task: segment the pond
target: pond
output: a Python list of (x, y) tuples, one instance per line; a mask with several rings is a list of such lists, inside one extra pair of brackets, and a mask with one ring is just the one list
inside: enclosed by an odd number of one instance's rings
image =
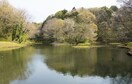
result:
[(69, 46), (54, 46), (34, 45), (36, 46), (31, 46), (15, 50), (8, 51), (4, 51), (0, 52), (0, 84), (132, 84), (132, 57), (127, 56), (126, 51), (127, 53), (127, 50), (112, 46), (99, 47), (95, 48), (83, 49), (73, 48)]

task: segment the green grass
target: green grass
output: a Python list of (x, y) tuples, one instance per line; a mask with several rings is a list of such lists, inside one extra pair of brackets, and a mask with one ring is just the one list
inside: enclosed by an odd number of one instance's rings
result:
[(128, 53), (132, 55), (132, 42), (128, 42), (127, 45), (127, 46), (130, 50)]
[(121, 45), (121, 43), (108, 43), (111, 45)]
[(101, 47), (103, 46), (94, 44), (86, 43), (80, 43), (77, 45), (71, 47), (76, 48), (90, 48), (97, 47)]
[(132, 46), (132, 42), (131, 42), (126, 43)]
[(92, 48), (89, 46), (71, 46), (74, 48)]
[(80, 43), (76, 46), (90, 46), (92, 44), (88, 43)]
[(71, 44), (65, 43), (58, 43), (54, 42), (56, 43), (51, 43), (51, 45), (56, 46), (69, 46)]
[(20, 48), (25, 46), (25, 44), (24, 43), (20, 44), (13, 42), (0, 41), (0, 51), (4, 51), (9, 50)]
[(76, 48), (90, 48), (90, 45), (92, 44), (88, 43), (80, 43), (77, 45), (71, 47)]
[(132, 49), (132, 42), (128, 42), (127, 45), (128, 48)]

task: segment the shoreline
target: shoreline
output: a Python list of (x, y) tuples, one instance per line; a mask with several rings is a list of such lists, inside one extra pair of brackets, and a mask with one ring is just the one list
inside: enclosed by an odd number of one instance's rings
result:
[[(32, 42), (30, 42), (30, 41), (19, 44), (20, 43), (9, 41), (11, 42), (7, 41), (0, 41), (0, 51), (5, 51), (17, 49), (31, 45), (36, 44)], [(74, 48), (85, 48), (100, 47), (104, 45), (93, 45), (89, 43), (81, 43), (77, 45), (73, 45), (66, 43), (53, 43), (50, 45), (57, 46), (72, 46)], [(132, 56), (132, 42), (128, 42), (128, 43), (125, 44), (127, 45), (124, 45), (120, 43), (110, 43), (110, 45), (115, 45), (121, 48), (125, 48), (128, 49), (127, 55), (128, 54), (130, 56)]]
[(127, 42), (129, 43), (125, 43), (127, 44), (125, 45), (122, 44), (118, 45), (118, 47), (128, 49), (127, 55), (128, 54), (130, 56), (132, 56), (132, 42)]
[(19, 44), (19, 43), (14, 42), (10, 41), (11, 42), (7, 41), (0, 41), (0, 51), (7, 51), (17, 49), (24, 47), (25, 47), (32, 44), (31, 42), (27, 42)]
[(131, 56), (132, 56), (132, 42), (128, 42), (130, 43), (127, 43), (127, 47), (129, 50), (127, 54)]

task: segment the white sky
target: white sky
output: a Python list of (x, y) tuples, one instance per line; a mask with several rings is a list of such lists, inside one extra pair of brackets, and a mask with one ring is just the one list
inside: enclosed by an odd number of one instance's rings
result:
[(86, 8), (95, 7), (107, 6), (110, 7), (112, 5), (116, 5), (116, 0), (8, 0), (10, 4), (17, 8), (25, 9), (29, 14), (30, 15), (32, 16), (32, 20), (35, 22), (40, 22), (44, 21), (47, 17), (48, 16), (55, 13), (56, 12), (63, 9), (71, 10), (74, 7), (78, 8), (82, 7)]

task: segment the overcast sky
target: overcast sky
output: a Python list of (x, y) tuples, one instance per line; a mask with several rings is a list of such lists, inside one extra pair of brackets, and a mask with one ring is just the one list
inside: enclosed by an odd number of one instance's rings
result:
[(83, 7), (87, 8), (94, 7), (108, 6), (109, 8), (112, 5), (116, 5), (116, 3), (117, 5), (116, 0), (8, 0), (10, 4), (17, 8), (25, 9), (29, 14), (30, 15), (32, 16), (32, 20), (35, 22), (41, 22), (45, 20), (47, 16), (48, 16), (55, 13), (56, 12), (63, 9), (71, 10), (74, 7), (78, 8)]

